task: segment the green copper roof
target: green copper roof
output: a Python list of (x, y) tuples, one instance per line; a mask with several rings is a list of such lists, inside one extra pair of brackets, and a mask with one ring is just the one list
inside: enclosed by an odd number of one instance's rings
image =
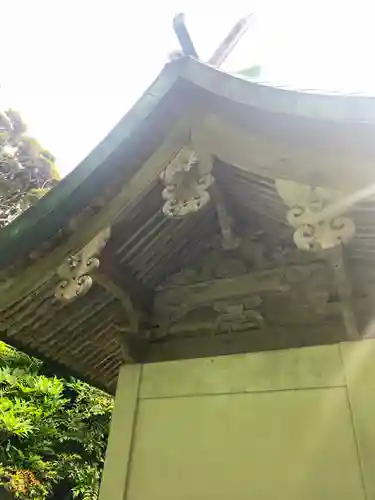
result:
[[(233, 217), (240, 233), (264, 228), (272, 237), (273, 245), (285, 240), (285, 207), (274, 186), (274, 179), (281, 176), (308, 183), (347, 189), (348, 193), (374, 182), (375, 142), (375, 98), (363, 96), (328, 95), (277, 88), (224, 73), (194, 59), (184, 58), (168, 64), (132, 109), (86, 159), (49, 194), (0, 233), (0, 267), (14, 266), (9, 272), (13, 278), (0, 283), (0, 335), (4, 340), (51, 362), (55, 370), (57, 365), (110, 391), (114, 390), (119, 367), (126, 357), (138, 361), (152, 358), (152, 353), (171, 350), (165, 359), (176, 359), (175, 347), (180, 341), (163, 342), (127, 337), (126, 327), (141, 333), (133, 324), (138, 309), (146, 319), (145, 335), (160, 322), (160, 309), (151, 303), (164, 281), (196, 257), (203, 260), (207, 258), (207, 246), (218, 237), (217, 217), (212, 203), (194, 216), (183, 219), (166, 219), (162, 212), (162, 183), (158, 181), (160, 173), (182, 147), (187, 145), (190, 133), (199, 153), (215, 154), (215, 179), (229, 201), (235, 200)], [(293, 345), (342, 340), (345, 330), (329, 308), (326, 317), (311, 318), (312, 331), (307, 329), (309, 313), (304, 317), (303, 304), (301, 321), (292, 332), (288, 326), (280, 333), (277, 316), (272, 319), (270, 331), (261, 329), (209, 338), (209, 348), (194, 346), (202, 340), (185, 336), (181, 356), (214, 355), (255, 350), (266, 344), (278, 348)], [(100, 282), (100, 274), (94, 277), (94, 285), (87, 294), (66, 304), (56, 301), (57, 268), (66, 257), (83, 246), (109, 224), (112, 231), (111, 238), (101, 255), (100, 273), (116, 287)], [(358, 260), (373, 253), (374, 230), (370, 211), (367, 204), (356, 207), (355, 221), (358, 231), (351, 250)], [(58, 235), (59, 230), (67, 228), (72, 217), (88, 207), (91, 217), (78, 219), (75, 231)], [(44, 257), (23, 260), (36, 247)], [(129, 341), (122, 351), (119, 339), (119, 330)], [(361, 269), (368, 276), (372, 265)], [(133, 314), (128, 298), (135, 302)], [(49, 240), (53, 241), (51, 248), (43, 245)], [(144, 348), (151, 357), (144, 359)], [(283, 297), (278, 307), (284, 309)], [(211, 341), (218, 343), (213, 351)]]
[(69, 218), (82, 209), (95, 194), (97, 183), (105, 182), (105, 178), (111, 175), (111, 168), (120, 156), (124, 165), (131, 156), (134, 141), (147, 141), (152, 130), (146, 123), (151, 116), (157, 114), (160, 121), (165, 120), (161, 103), (172, 90), (178, 87), (178, 82), (185, 81), (200, 89), (251, 108), (256, 108), (276, 113), (331, 122), (375, 124), (375, 98), (361, 95), (321, 94), (279, 88), (252, 82), (240, 77), (224, 73), (196, 60), (189, 58), (183, 58), (166, 65), (157, 78), (134, 106), (97, 147), (51, 192), (11, 224), (0, 232), (0, 267), (6, 267), (17, 258), (49, 238), (65, 225)]

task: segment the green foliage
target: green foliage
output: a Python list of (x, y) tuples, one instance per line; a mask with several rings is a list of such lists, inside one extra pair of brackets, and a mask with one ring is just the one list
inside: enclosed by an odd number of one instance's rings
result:
[(24, 210), (34, 203), (53, 187), (60, 180), (55, 164), (55, 160), (51, 153), (43, 149), (36, 140), (26, 135), (26, 127), (19, 114), (13, 110), (8, 110), (0, 114), (0, 227), (9, 223)]
[(78, 380), (66, 380), (44, 375), (42, 363), (0, 342), (0, 484), (10, 491), (15, 498), (41, 500), (60, 498), (65, 500), (76, 499), (97, 499), (101, 471), (103, 466), (110, 418), (114, 400), (106, 394)]

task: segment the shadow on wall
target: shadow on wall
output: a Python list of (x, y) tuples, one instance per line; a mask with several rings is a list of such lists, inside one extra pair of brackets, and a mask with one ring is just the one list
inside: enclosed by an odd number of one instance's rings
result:
[(0, 500), (13, 500), (14, 497), (4, 488), (2, 487), (0, 487)]

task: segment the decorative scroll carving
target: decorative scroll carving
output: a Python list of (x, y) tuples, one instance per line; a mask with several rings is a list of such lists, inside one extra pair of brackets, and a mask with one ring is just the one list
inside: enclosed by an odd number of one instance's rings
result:
[(332, 215), (326, 210), (330, 205), (338, 203), (344, 197), (340, 192), (330, 189), (318, 187), (315, 188), (307, 185), (303, 185), (287, 180), (276, 180), (276, 187), (279, 194), (285, 203), (290, 209), (287, 214), (287, 219), (290, 225), (295, 228), (294, 239), (296, 245), (299, 249), (313, 251), (330, 249), (349, 242), (353, 237), (355, 233), (355, 226), (353, 221), (337, 212)]
[[(295, 304), (301, 316), (314, 313), (325, 314), (327, 301), (334, 291), (331, 285), (332, 279), (327, 265), (324, 261), (301, 265), (284, 265), (271, 269), (247, 273), (241, 272), (235, 277), (224, 277), (211, 281), (160, 288), (156, 291), (154, 303), (154, 320), (157, 325), (153, 332), (157, 337), (168, 335), (188, 335), (217, 334), (265, 328), (278, 313), (286, 319), (288, 314), (283, 312), (282, 297), (287, 296), (289, 302)], [(276, 313), (270, 305), (270, 300), (282, 309)]]
[(247, 330), (253, 328), (265, 328), (265, 322), (261, 312), (257, 309), (262, 305), (262, 300), (258, 295), (244, 300), (241, 302), (219, 302), (214, 305), (214, 310), (220, 314), (217, 319), (216, 330), (217, 333), (222, 333)]
[(258, 296), (247, 297), (229, 298), (223, 300), (203, 301), (197, 305), (186, 303), (180, 305), (166, 304), (160, 308), (161, 304), (157, 302), (154, 317), (156, 324), (152, 332), (153, 337), (160, 338), (168, 335), (200, 335), (205, 334), (212, 335), (256, 329), (264, 328), (265, 323), (262, 314), (258, 309), (262, 303), (262, 299)]
[(97, 257), (105, 246), (110, 236), (110, 227), (102, 231), (79, 252), (74, 255), (69, 256), (61, 265), (57, 271), (58, 276), (63, 279), (56, 288), (55, 293), (56, 298), (63, 301), (69, 301), (79, 296), (86, 294), (93, 284), (92, 273), (99, 267), (100, 263)]
[(205, 252), (203, 261), (199, 256), (198, 262), (193, 262), (189, 267), (183, 268), (177, 273), (167, 277), (167, 279), (163, 285), (168, 286), (185, 285), (199, 283), (222, 278), (236, 277), (257, 270), (261, 270), (272, 269), (281, 266), (299, 265), (308, 264), (317, 261), (317, 257), (314, 253), (300, 252), (291, 241), (284, 245), (267, 245), (263, 239), (264, 235), (263, 232), (245, 232), (239, 235), (239, 246), (229, 251), (223, 248), (222, 241), (222, 236), (218, 235), (211, 243)]
[(162, 195), (165, 202), (163, 208), (164, 214), (170, 217), (181, 217), (196, 212), (205, 206), (210, 200), (208, 189), (213, 184), (213, 177), (209, 171), (204, 171), (196, 155), (190, 148), (186, 147), (180, 151), (178, 155), (169, 163), (162, 175), (162, 179), (165, 185)]

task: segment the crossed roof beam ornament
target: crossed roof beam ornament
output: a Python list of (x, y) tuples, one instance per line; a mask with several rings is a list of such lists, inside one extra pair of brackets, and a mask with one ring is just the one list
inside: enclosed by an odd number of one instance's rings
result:
[[(163, 172), (162, 177), (166, 185), (163, 194), (165, 200), (164, 211), (168, 216), (182, 216), (198, 210), (207, 204), (211, 197), (208, 191), (213, 186), (214, 180), (211, 174), (212, 162), (198, 160), (196, 153), (189, 148), (184, 148)], [(68, 302), (86, 294), (93, 285), (93, 274), (100, 281), (101, 276), (97, 271), (100, 265), (99, 256), (110, 236), (110, 228), (106, 228), (97, 235), (84, 247), (73, 255), (69, 255), (57, 269), (57, 275), (61, 279), (55, 290), (55, 297), (59, 300)], [(209, 60), (209, 64), (219, 67), (232, 51), (248, 27), (248, 17), (237, 22), (228, 35), (218, 47)], [(184, 14), (179, 14), (174, 19), (173, 26), (181, 45), (183, 54), (198, 58), (197, 54), (185, 24)], [(223, 229), (223, 242), (228, 248), (236, 242), (231, 230), (231, 220), (227, 213), (217, 189), (213, 189), (213, 196), (216, 200), (218, 205), (218, 217)], [(128, 298), (120, 296), (121, 300), (127, 307)]]
[[(233, 222), (227, 210), (221, 193), (212, 173), (212, 157), (205, 151), (195, 151), (193, 143), (180, 151), (161, 174), (161, 178), (165, 186), (162, 194), (164, 201), (163, 211), (167, 217), (182, 217), (200, 210), (212, 200), (215, 206), (222, 235), (223, 248), (228, 249), (236, 248), (239, 244), (239, 240), (233, 233)], [(246, 16), (237, 22), (217, 48), (207, 62), (218, 69), (231, 53), (247, 30), (249, 26), (250, 16)], [(173, 26), (182, 50), (182, 55), (198, 58), (198, 55), (186, 26), (184, 13), (175, 16)]]
[[(290, 182), (286, 192), (294, 182), (276, 180), (276, 186), (281, 197), (289, 208), (287, 217), (289, 222), (295, 229), (294, 239), (298, 248), (310, 251), (323, 251), (333, 268), (343, 308), (343, 318), (349, 337), (355, 338), (359, 336), (351, 302), (350, 284), (346, 274), (341, 251), (343, 245), (349, 242), (354, 237), (355, 229), (354, 224), (349, 218), (341, 216), (355, 204), (375, 195), (375, 184), (347, 196), (332, 190), (294, 184), (293, 190), (303, 192), (302, 199), (306, 199), (305, 194), (309, 193), (309, 207), (297, 202), (285, 194), (285, 183)], [(212, 174), (212, 158), (208, 151), (194, 149), (198, 145), (194, 143), (184, 148), (167, 167), (161, 176), (165, 184), (163, 195), (165, 201), (163, 209), (167, 216), (183, 216), (202, 209), (211, 199), (215, 205), (222, 234), (223, 247), (228, 249), (238, 247), (239, 241), (233, 230), (233, 222), (225, 205), (222, 194)], [(91, 273), (96, 274), (100, 263), (98, 257), (109, 237), (108, 227), (76, 254), (61, 265), (57, 273), (61, 280), (56, 289), (56, 299), (68, 301), (87, 292), (92, 284)], [(226, 60), (248, 28), (250, 15), (239, 20), (208, 60), (208, 64), (218, 67)], [(182, 49), (183, 55), (199, 58), (185, 24), (184, 15), (179, 13), (174, 20), (174, 28)]]
[[(302, 250), (320, 253), (332, 267), (339, 296), (343, 320), (349, 339), (356, 339), (360, 336), (353, 306), (351, 285), (345, 267), (342, 250), (343, 246), (350, 242), (355, 235), (355, 223), (343, 214), (355, 204), (375, 194), (375, 184), (350, 195), (346, 196), (335, 190), (298, 184), (292, 181), (279, 180), (275, 182), (278, 193), (288, 207), (287, 220), (294, 229), (294, 240), (297, 247)], [(164, 211), (168, 216), (184, 215), (199, 210), (212, 199), (217, 211), (223, 239), (223, 247), (228, 249), (238, 247), (239, 239), (234, 236), (232, 220), (227, 210), (221, 193), (211, 173), (212, 162), (200, 158), (201, 152), (193, 151), (189, 154), (187, 149), (178, 155), (173, 165), (175, 170), (169, 170), (164, 179), (166, 186), (162, 196), (166, 200)], [(239, 20), (208, 61), (211, 65), (219, 67), (233, 50), (242, 36), (248, 30), (249, 16)], [(174, 21), (174, 29), (178, 38), (184, 55), (199, 58), (186, 26), (183, 14), (178, 14)], [(181, 179), (186, 183), (183, 187), (179, 182)], [(180, 178), (175, 182), (179, 174)]]

